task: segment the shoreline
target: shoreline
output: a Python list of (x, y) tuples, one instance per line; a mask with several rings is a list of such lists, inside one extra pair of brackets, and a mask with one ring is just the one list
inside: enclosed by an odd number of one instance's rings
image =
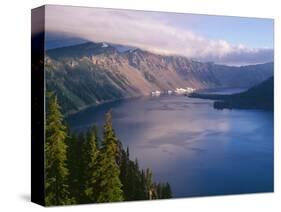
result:
[[(158, 96), (154, 96), (149, 93), (150, 94), (134, 96), (130, 97), (126, 97), (118, 99), (110, 100), (106, 100), (99, 103), (98, 104), (94, 103), (88, 105), (83, 107), (81, 107), (77, 110), (76, 111), (68, 112), (64, 114), (65, 118), (67, 118), (89, 108), (94, 107), (98, 107), (105, 104), (110, 103), (126, 100), (137, 99), (137, 98), (148, 97), (156, 97)], [(228, 87), (225, 87), (221, 88), (212, 88), (198, 89), (197, 91), (211, 91), (230, 89), (246, 89), (244, 88), (236, 88)], [(181, 94), (177, 94), (171, 93), (173, 94), (169, 94), (163, 93), (165, 94), (160, 94), (160, 96), (165, 95), (175, 95), (175, 96), (179, 95), (186, 96), (192, 98), (197, 98), (195, 97), (191, 97), (191, 95), (195, 94), (199, 94), (197, 93)], [(204, 95), (221, 95), (219, 94), (201, 94)], [(229, 94), (221, 94), (224, 95), (231, 95)], [(210, 98), (204, 98), (207, 99), (208, 99)], [(210, 99), (211, 101), (212, 100), (214, 99)], [(201, 95), (200, 93), (199, 95)]]

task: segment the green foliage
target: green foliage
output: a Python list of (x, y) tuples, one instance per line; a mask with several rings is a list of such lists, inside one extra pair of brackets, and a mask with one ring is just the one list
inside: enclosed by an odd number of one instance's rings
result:
[(169, 184), (170, 183), (160, 183), (156, 185), (157, 193), (157, 198), (160, 199), (165, 199), (170, 198), (172, 197), (172, 193), (171, 188)]
[(99, 169), (98, 159), (99, 153), (98, 145), (97, 130), (95, 126), (89, 130), (86, 135), (86, 139), (84, 143), (83, 144), (83, 155), (84, 170), (85, 168), (84, 174), (85, 190), (84, 188), (85, 199), (85, 203), (94, 202), (96, 201), (98, 192), (98, 185), (97, 185)]
[(65, 142), (67, 137), (66, 127), (63, 123), (63, 117), (60, 111), (60, 107), (55, 96), (49, 96), (49, 102), (47, 110), (46, 128), (45, 157), (45, 179), (46, 201), (46, 205), (58, 205), (71, 204), (71, 201), (68, 196), (69, 194), (67, 182), (68, 170), (66, 166), (67, 146)]
[(81, 60), (76, 60), (77, 64), (75, 67), (71, 67), (67, 62), (60, 61), (58, 66), (54, 61), (46, 67), (46, 86), (48, 91), (53, 91), (56, 93), (61, 104), (62, 110), (64, 113), (68, 113), (73, 112), (90, 105), (95, 105), (101, 102), (110, 100), (116, 100), (125, 97), (126, 89), (127, 88), (125, 82), (123, 82), (121, 77), (113, 76), (110, 71), (98, 66), (91, 64), (91, 62), (86, 59)]
[(145, 174), (145, 184), (146, 188), (147, 198), (151, 200), (152, 198), (153, 200), (153, 186), (152, 175), (152, 171), (148, 168), (147, 167)]
[(46, 126), (46, 143), (45, 147), (46, 159), (46, 205), (57, 205), (89, 203), (98, 202), (113, 202), (125, 200), (129, 201), (162, 198), (172, 198), (171, 189), (169, 184), (154, 183), (152, 177), (152, 172), (149, 168), (145, 171), (140, 169), (137, 160), (133, 161), (130, 158), (129, 148), (124, 150), (121, 143), (116, 136), (112, 124), (111, 112), (107, 112), (104, 128), (103, 140), (101, 142), (98, 137), (97, 128), (94, 126), (84, 134), (69, 134), (67, 129), (63, 122), (63, 118), (56, 96), (50, 95), (48, 102)]
[(189, 96), (195, 98), (209, 99), (218, 100), (214, 102), (214, 108), (219, 109), (260, 109), (264, 110), (273, 111), (274, 109), (274, 79), (275, 78), (271, 77), (259, 84), (252, 87), (247, 90), (239, 93), (231, 94), (206, 94), (194, 93)]
[(116, 159), (118, 152), (118, 142), (113, 129), (112, 126), (111, 114), (110, 112), (106, 114), (106, 121), (104, 127), (104, 138), (101, 150), (99, 157), (99, 168), (98, 172), (99, 176), (98, 183), (99, 189), (99, 193), (97, 197), (97, 202), (109, 202), (122, 201), (123, 197), (122, 184), (119, 177), (120, 173), (119, 167), (116, 161)]
[(73, 135), (69, 136), (67, 141), (68, 147), (67, 162), (67, 166), (69, 169), (69, 173), (68, 182), (70, 194), (71, 197), (74, 198), (76, 203), (81, 203), (84, 201), (85, 197), (83, 192), (84, 188), (84, 182), (83, 184), (84, 177), (84, 173), (83, 160), (81, 160), (82, 150), (82, 145), (85, 141), (84, 136), (83, 134), (79, 134), (78, 136), (75, 134), (71, 134)]
[(142, 175), (142, 170), (139, 169), (138, 161), (136, 160), (135, 162), (130, 160), (129, 155), (129, 149), (128, 147), (126, 151), (122, 150), (122, 153), (120, 167), (121, 173), (120, 178), (123, 185), (124, 198), (126, 201), (139, 200), (144, 200), (146, 199), (145, 182), (144, 175)]

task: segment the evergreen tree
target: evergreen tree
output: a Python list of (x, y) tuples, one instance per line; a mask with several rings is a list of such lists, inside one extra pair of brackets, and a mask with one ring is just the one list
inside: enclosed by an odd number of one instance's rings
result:
[(68, 131), (63, 123), (63, 117), (56, 96), (52, 95), (48, 100), (46, 127), (46, 142), (45, 146), (46, 158), (46, 178), (45, 182), (46, 192), (46, 205), (58, 205), (78, 203), (103, 202), (110, 202), (126, 200), (135, 200), (171, 198), (172, 194), (169, 183), (160, 183), (156, 184), (152, 179), (152, 173), (150, 169), (140, 170), (137, 159), (134, 161), (130, 160), (129, 148), (124, 150), (120, 141), (119, 142), (112, 127), (111, 112), (107, 113), (104, 128), (104, 136), (100, 145), (95, 125), (85, 134), (80, 133), (77, 137), (77, 134), (68, 135)]
[(129, 195), (130, 190), (130, 186), (128, 182), (129, 178), (129, 151), (127, 146), (127, 151), (123, 150), (122, 151), (121, 155), (120, 172), (120, 179), (123, 186), (122, 188), (123, 192), (124, 200), (130, 200), (130, 193)]
[(153, 200), (153, 187), (152, 174), (151, 170), (148, 168), (146, 169), (145, 180), (146, 189), (147, 199), (151, 200), (152, 198)]
[(97, 196), (97, 202), (107, 202), (122, 201), (123, 199), (122, 185), (120, 179), (120, 170), (116, 160), (118, 156), (118, 141), (113, 130), (112, 125), (111, 112), (106, 113), (106, 121), (104, 127), (104, 137), (102, 145), (101, 153), (99, 155), (99, 161), (98, 178), (97, 183), (99, 186), (99, 192)]
[(148, 198), (146, 186), (146, 178), (145, 171), (142, 169), (140, 173), (140, 186), (142, 190), (141, 193), (141, 199), (143, 200), (147, 200)]
[(122, 153), (120, 169), (121, 171), (120, 175), (120, 179), (123, 185), (122, 190), (123, 188), (124, 200), (128, 201), (139, 200), (143, 200), (148, 199), (146, 191), (145, 178), (145, 176), (144, 171), (139, 169), (138, 161), (136, 158), (135, 162), (131, 161), (130, 158), (129, 149), (128, 146), (126, 151), (122, 149)]
[(95, 126), (94, 127), (90, 129), (87, 133), (85, 142), (83, 144), (83, 153), (84, 171), (85, 187), (84, 192), (85, 196), (84, 203), (86, 203), (95, 202), (97, 198), (98, 188), (97, 182), (98, 180), (98, 160), (97, 162), (99, 152), (98, 147), (97, 130)]
[(63, 123), (63, 116), (60, 111), (60, 107), (57, 100), (57, 96), (51, 95), (48, 100), (47, 114), (46, 123), (46, 130), (45, 153), (45, 195), (46, 195), (45, 199), (46, 205), (59, 205), (70, 204), (71, 202), (69, 198), (69, 195), (67, 182), (68, 170), (66, 166), (67, 152), (67, 146), (65, 142), (66, 140), (67, 134), (65, 125)]
[(146, 198), (145, 187), (142, 181), (142, 173), (139, 168), (138, 161), (136, 158), (134, 165), (134, 170), (135, 186), (135, 192), (134, 199), (137, 200), (145, 200)]
[(166, 183), (164, 191), (164, 198), (172, 198), (172, 192), (171, 187), (169, 183)]
[(160, 199), (165, 199), (172, 198), (172, 194), (171, 189), (169, 183), (158, 183), (156, 186), (157, 190), (156, 188), (157, 192), (157, 198)]
[(157, 186), (157, 195), (158, 199), (162, 199), (163, 197), (163, 187), (162, 183), (158, 183)]
[(67, 166), (69, 170), (69, 175), (68, 180), (70, 196), (75, 199), (75, 203), (80, 204), (78, 203), (82, 203), (85, 198), (82, 191), (84, 190), (84, 185), (83, 181), (84, 177), (84, 173), (83, 160), (82, 161), (81, 157), (83, 154), (82, 149), (82, 145), (84, 142), (84, 135), (80, 133), (78, 136), (76, 134), (72, 134), (67, 140), (68, 147), (67, 162)]

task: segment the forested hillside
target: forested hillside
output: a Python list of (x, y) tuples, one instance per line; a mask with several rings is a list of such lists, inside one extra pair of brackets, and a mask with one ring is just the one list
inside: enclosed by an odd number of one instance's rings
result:
[(223, 109), (225, 108), (230, 109), (234, 108), (243, 109), (260, 109), (269, 110), (273, 111), (274, 107), (274, 79), (275, 78), (271, 77), (270, 78), (259, 84), (250, 88), (247, 91), (235, 94), (228, 95), (200, 94), (195, 93), (190, 95), (190, 97), (198, 98), (211, 99), (218, 100), (214, 102), (214, 107), (218, 109)]
[(208, 88), (251, 87), (273, 75), (273, 63), (235, 67), (199, 62), (180, 56), (169, 56), (156, 54), (139, 49), (129, 49), (120, 51), (120, 48), (109, 44), (88, 42), (88, 43), (48, 50), (46, 53), (45, 64), (47, 90), (55, 92), (60, 101), (64, 114), (68, 114), (74, 112), (91, 105), (97, 105), (109, 101), (113, 101), (119, 99), (148, 95), (153, 91), (157, 90), (164, 91), (180, 88), (190, 87), (195, 89)]

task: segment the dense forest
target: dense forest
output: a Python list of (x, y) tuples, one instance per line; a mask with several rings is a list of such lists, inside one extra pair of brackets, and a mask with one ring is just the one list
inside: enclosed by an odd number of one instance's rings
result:
[(219, 109), (261, 109), (270, 111), (274, 111), (274, 78), (270, 76), (270, 78), (257, 85), (252, 87), (246, 91), (240, 93), (234, 94), (205, 94), (193, 93), (188, 96), (195, 98), (209, 99), (218, 100), (214, 102), (214, 108)]
[(71, 133), (65, 124), (64, 119), (57, 97), (53, 94), (48, 94), (47, 101), (46, 135), (45, 152), (45, 204), (49, 206), (56, 205), (113, 202), (139, 200), (164, 199), (172, 197), (172, 192), (169, 183), (157, 183), (153, 181), (152, 171), (149, 169), (144, 170), (140, 169), (137, 159), (134, 161), (130, 159), (129, 148), (124, 149), (116, 134), (112, 125), (112, 119), (110, 110), (106, 115), (103, 131), (103, 138), (98, 137), (97, 128), (94, 126), (85, 133)]

